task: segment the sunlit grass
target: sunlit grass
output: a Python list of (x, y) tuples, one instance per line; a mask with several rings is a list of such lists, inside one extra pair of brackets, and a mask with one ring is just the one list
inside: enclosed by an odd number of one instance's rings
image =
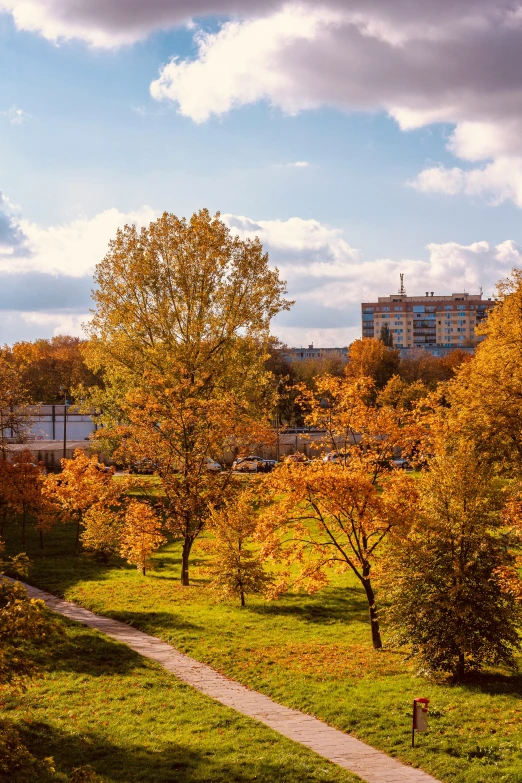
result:
[[(38, 758), (53, 757), (57, 775), (39, 778), (35, 783), (69, 780), (70, 770), (90, 765), (105, 783), (174, 783), (238, 783), (283, 781), (289, 783), (316, 782), (356, 783), (355, 777), (265, 727), (215, 703), (125, 647), (81, 626), (62, 620), (68, 634), (51, 650), (39, 650), (42, 674), (23, 696), (10, 691), (0, 691), (1, 716), (16, 725), (28, 747)], [(9, 782), (27, 781), (12, 770)]]
[[(203, 555), (194, 554), (191, 588), (182, 588), (178, 583), (180, 560), (178, 544), (170, 543), (155, 556), (156, 570), (146, 577), (121, 562), (106, 567), (87, 557), (72, 555), (74, 530), (64, 525), (48, 536), (43, 552), (38, 551), (36, 534), (31, 538), (29, 548), (34, 561), (30, 581), (106, 615), (114, 616), (164, 639), (198, 659), (289, 706), (299, 708), (357, 736), (448, 783), (515, 783), (522, 780), (522, 677), (504, 672), (490, 672), (465, 685), (436, 684), (416, 675), (413, 663), (404, 660), (404, 653), (391, 649), (378, 652), (371, 649), (366, 600), (352, 576), (336, 576), (331, 586), (314, 595), (290, 594), (273, 603), (251, 597), (243, 610), (237, 603), (217, 603), (206, 588)], [(430, 733), (419, 736), (416, 750), (410, 748), (411, 700), (420, 694), (431, 699)], [(7, 530), (9, 547), (20, 550), (19, 544)]]

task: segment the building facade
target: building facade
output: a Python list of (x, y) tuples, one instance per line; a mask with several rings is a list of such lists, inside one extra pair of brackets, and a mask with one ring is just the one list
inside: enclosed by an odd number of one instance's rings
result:
[(492, 299), (483, 300), (482, 294), (456, 293), (449, 295), (436, 295), (432, 292), (428, 292), (423, 296), (408, 296), (403, 290), (395, 295), (378, 297), (378, 301), (362, 303), (362, 337), (380, 337), (382, 325), (387, 324), (392, 334), (395, 347), (406, 353), (410, 349), (423, 349), (431, 352), (435, 355), (442, 355), (456, 348), (471, 350), (480, 339), (476, 334), (476, 329), (487, 316), (489, 310), (496, 304)]
[(300, 362), (308, 360), (331, 359), (337, 358), (344, 362), (348, 362), (348, 347), (336, 348), (315, 348), (312, 344), (305, 348), (284, 348), (283, 355), (286, 360), (292, 362)]

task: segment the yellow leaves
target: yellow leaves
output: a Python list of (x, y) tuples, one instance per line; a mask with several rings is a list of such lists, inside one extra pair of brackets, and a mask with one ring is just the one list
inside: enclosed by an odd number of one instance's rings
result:
[(46, 477), (44, 485), (44, 494), (58, 506), (65, 521), (72, 516), (80, 518), (94, 505), (102, 501), (112, 490), (112, 478), (115, 470), (99, 463), (97, 455), (90, 457), (81, 449), (76, 449), (73, 459), (62, 459), (62, 472), (58, 474), (50, 474)]
[(211, 586), (221, 598), (239, 597), (242, 605), (245, 605), (247, 594), (260, 593), (274, 597), (282, 586), (281, 583), (276, 587), (271, 577), (264, 571), (263, 560), (258, 551), (253, 550), (253, 542), (256, 537), (258, 520), (254, 505), (255, 498), (252, 492), (245, 490), (229, 500), (218, 510), (214, 509), (210, 515), (209, 524), (210, 537), (199, 545), (212, 554), (210, 568)]
[(151, 507), (146, 503), (134, 500), (128, 505), (120, 538), (120, 553), (130, 564), (134, 565), (145, 574), (146, 569), (151, 567), (151, 556), (162, 544), (166, 543), (166, 538), (161, 534), (161, 522)]
[(380, 487), (376, 486), (364, 465), (355, 461), (347, 464), (317, 462), (307, 465), (289, 463), (281, 466), (264, 481), (267, 499), (275, 495), (277, 500), (266, 505), (259, 533), (263, 541), (263, 552), (300, 565), (299, 583), (305, 583), (312, 591), (321, 588), (327, 581), (326, 570), (335, 564), (352, 569), (362, 580), (365, 569), (369, 570), (376, 550), (393, 528), (410, 526), (417, 498), (415, 483), (399, 470), (382, 477)]
[(362, 679), (404, 674), (403, 653), (384, 651), (376, 651), (366, 645), (353, 643), (349, 644), (306, 642), (292, 642), (287, 644), (271, 645), (250, 649), (246, 652), (241, 649), (231, 652), (231, 659), (234, 670), (250, 671), (260, 678), (274, 678), (274, 668), (284, 674), (285, 679), (289, 677), (302, 677), (316, 680), (343, 680), (347, 678)]

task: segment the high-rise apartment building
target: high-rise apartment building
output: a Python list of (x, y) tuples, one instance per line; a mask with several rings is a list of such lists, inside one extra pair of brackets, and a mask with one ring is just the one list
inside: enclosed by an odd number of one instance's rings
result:
[(434, 353), (444, 353), (458, 347), (471, 349), (480, 338), (476, 334), (476, 329), (496, 302), (492, 299), (482, 300), (482, 294), (456, 293), (449, 295), (436, 295), (432, 292), (426, 292), (424, 296), (406, 296), (401, 274), (401, 286), (399, 294), (379, 297), (377, 302), (362, 303), (362, 337), (379, 337), (382, 325), (387, 324), (393, 336), (394, 345), (406, 353), (408, 349), (424, 349)]

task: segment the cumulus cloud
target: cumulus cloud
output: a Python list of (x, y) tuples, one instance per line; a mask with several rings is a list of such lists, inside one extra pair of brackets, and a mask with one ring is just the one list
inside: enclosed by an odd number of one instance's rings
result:
[(427, 245), (425, 257), (413, 259), (365, 259), (363, 254), (348, 243), (342, 231), (319, 222), (294, 217), (288, 220), (255, 221), (243, 216), (224, 215), (224, 221), (242, 238), (258, 236), (269, 253), (271, 262), (279, 268), (282, 277), (288, 281), (289, 294), (297, 301), (290, 312), (282, 314), (275, 321), (273, 331), (287, 342), (298, 345), (312, 342), (326, 346), (343, 346), (360, 335), (360, 302), (375, 300), (380, 295), (392, 294), (398, 289), (400, 273), (404, 273), (409, 294), (423, 294), (428, 290), (443, 294), (464, 291), (475, 293), (482, 287), (486, 296), (493, 296), (497, 281), (508, 274), (513, 267), (522, 265), (522, 249), (510, 239), (495, 246), (483, 240), (467, 245), (452, 242)]
[(2, 312), (0, 323), (0, 344), (11, 344), (20, 340), (34, 340), (40, 338), (49, 338), (61, 334), (66, 334), (74, 336), (83, 336), (81, 324), (90, 318), (89, 313), (70, 313), (59, 311), (55, 313), (27, 312), (11, 311)]
[[(91, 218), (79, 218), (58, 226), (42, 227), (26, 219), (9, 218), (11, 227), (21, 243), (23, 236), (23, 247), (15, 254), (16, 244), (7, 248), (4, 254), (0, 253), (0, 272), (33, 272), (63, 275), (80, 278), (87, 274), (92, 273), (97, 262), (104, 257), (110, 239), (114, 237), (117, 229), (128, 223), (134, 223), (140, 227), (156, 217), (156, 213), (149, 207), (145, 206), (135, 212), (123, 213), (114, 208), (100, 213)], [(0, 243), (2, 239), (2, 217), (0, 213)]]
[[(400, 273), (404, 273), (409, 293), (468, 291), (477, 292), (481, 286), (491, 296), (497, 280), (509, 273), (512, 266), (522, 266), (522, 249), (510, 240), (496, 245), (481, 241), (466, 245), (451, 242), (428, 245), (425, 256), (417, 259), (367, 258), (349, 243), (342, 230), (312, 219), (293, 217), (286, 220), (254, 220), (246, 216), (227, 214), (222, 216), (232, 232), (242, 238), (258, 236), (269, 254), (272, 265), (278, 266), (296, 306), (276, 319), (272, 330), (288, 342), (302, 344), (344, 345), (360, 334), (360, 303), (394, 292), (398, 286)], [(4, 242), (13, 241), (10, 248), (4, 244), (0, 250), (0, 342), (19, 330), (13, 339), (23, 336), (51, 335), (64, 331), (77, 334), (88, 313), (92, 271), (118, 228), (126, 223), (144, 224), (158, 216), (149, 206), (130, 213), (108, 210), (89, 219), (81, 218), (59, 226), (42, 227), (21, 218), (13, 228), (8, 225)]]
[(522, 208), (522, 157), (512, 157), (502, 156), (483, 166), (466, 170), (456, 167), (450, 169), (442, 166), (431, 167), (424, 170), (409, 184), (416, 189), (425, 193), (441, 193), (449, 195), (464, 194), (470, 196), (487, 196), (493, 204), (499, 204), (507, 200), (511, 200), (518, 206)]
[(3, 262), (8, 263), (13, 263), (13, 259), (21, 255), (26, 255), (29, 251), (26, 235), (13, 214), (13, 207), (6, 196), (0, 190), (0, 270)]
[[(0, 10), (11, 14), (18, 29), (35, 32), (54, 42), (79, 39), (95, 47), (115, 47), (141, 40), (153, 32), (185, 24), (194, 31), (197, 56), (183, 59), (176, 57), (162, 67), (158, 78), (150, 84), (153, 98), (176, 102), (180, 113), (200, 123), (241, 106), (262, 100), (291, 114), (320, 106), (334, 106), (348, 111), (387, 112), (404, 131), (444, 122), (454, 127), (448, 145), (451, 152), (467, 161), (497, 164), (494, 170), (478, 166), (469, 176), (454, 169), (451, 176), (436, 176), (432, 170), (420, 180), (422, 191), (490, 193), (496, 202), (511, 197), (519, 204), (519, 185), (508, 174), (504, 159), (522, 162), (522, 6), (515, 0), (305, 0), (139, 0), (0, 0)], [(208, 17), (222, 21), (218, 31), (206, 32), (199, 21)]]

